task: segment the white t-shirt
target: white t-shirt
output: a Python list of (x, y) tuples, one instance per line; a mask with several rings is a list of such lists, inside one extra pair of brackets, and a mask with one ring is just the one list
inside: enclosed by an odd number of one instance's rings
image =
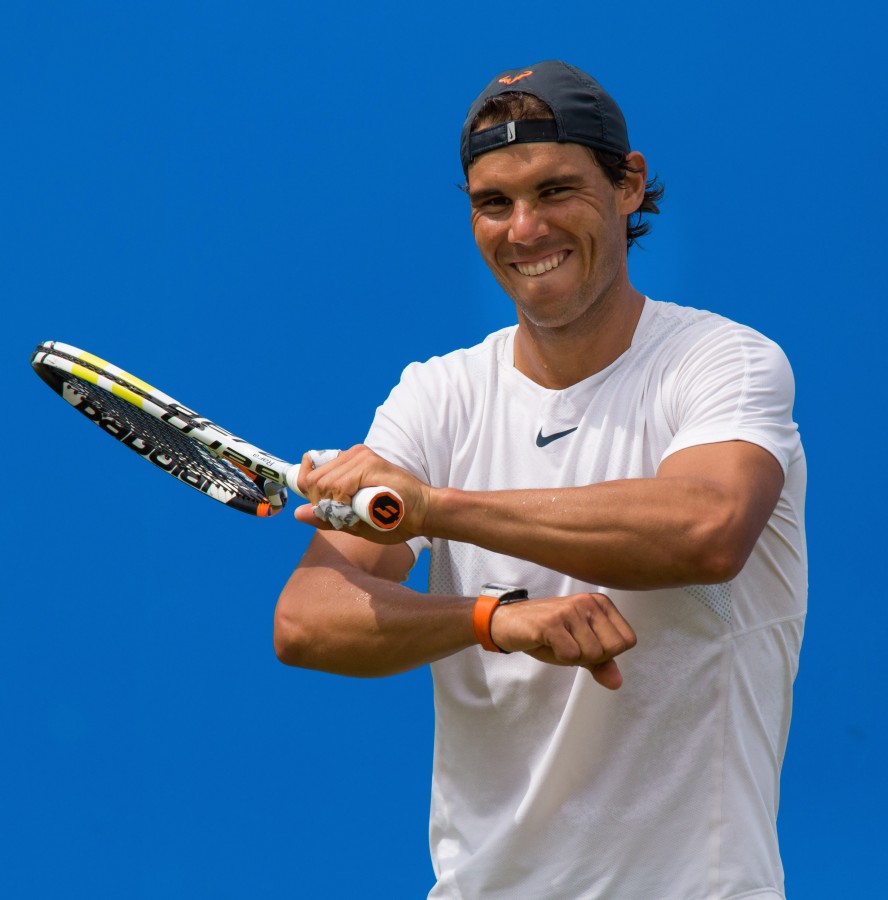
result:
[[(606, 369), (562, 391), (545, 389), (513, 368), (514, 327), (494, 333), (476, 347), (410, 366), (375, 418), (367, 444), (434, 486), (486, 490), (574, 486), (624, 478), (653, 477), (664, 458), (689, 446), (732, 440), (750, 441), (773, 453), (787, 475), (780, 501), (743, 571), (731, 583), (647, 591), (606, 590), (638, 634), (638, 646), (618, 659), (625, 683), (614, 693), (598, 685), (587, 670), (550, 666), (520, 653), (500, 656), (472, 647), (433, 664), (436, 722), (430, 839), (437, 882), (431, 898), (682, 900), (783, 897), (783, 877), (776, 832), (779, 783), (805, 615), (807, 586), (804, 523), (805, 460), (792, 412), (794, 388), (791, 370), (780, 348), (752, 330), (710, 313), (647, 300), (630, 349)], [(529, 563), (467, 544), (433, 540), (429, 591), (474, 596), (486, 580), (527, 587), (532, 597), (565, 595), (599, 588)]]

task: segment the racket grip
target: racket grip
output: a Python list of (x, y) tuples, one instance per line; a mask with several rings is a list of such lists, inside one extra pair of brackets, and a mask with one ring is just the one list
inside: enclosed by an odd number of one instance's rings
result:
[[(352, 499), (352, 509), (360, 519), (378, 531), (389, 531), (397, 527), (404, 515), (404, 503), (400, 495), (392, 489), (378, 486), (359, 489)], [(303, 499), (307, 499), (297, 486), (298, 466), (294, 466), (287, 472), (285, 480), (287, 486)]]

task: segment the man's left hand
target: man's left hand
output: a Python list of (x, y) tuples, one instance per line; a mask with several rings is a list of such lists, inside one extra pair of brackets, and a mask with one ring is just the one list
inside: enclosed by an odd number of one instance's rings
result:
[(310, 505), (298, 506), (294, 515), (297, 520), (323, 530), (330, 530), (334, 527), (314, 515), (313, 509), (323, 498), (348, 503), (360, 488), (383, 486), (397, 492), (404, 502), (404, 517), (398, 526), (390, 531), (379, 531), (362, 522), (348, 528), (348, 532), (377, 543), (388, 544), (402, 543), (410, 538), (421, 535), (429, 501), (430, 487), (403, 469), (388, 462), (364, 445), (357, 445), (342, 452), (331, 461), (315, 468), (309, 454), (304, 454), (297, 481), (299, 488), (309, 499)]

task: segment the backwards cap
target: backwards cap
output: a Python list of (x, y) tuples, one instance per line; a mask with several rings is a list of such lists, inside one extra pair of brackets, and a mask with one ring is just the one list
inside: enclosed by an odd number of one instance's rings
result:
[[(523, 68), (508, 70), (497, 75), (477, 98), (469, 109), (461, 134), (460, 152), (464, 173), (477, 155), (515, 143), (542, 142), (570, 142), (584, 145), (622, 156), (631, 152), (625, 120), (617, 104), (595, 79), (576, 68), (560, 61), (550, 60)], [(551, 108), (555, 120), (511, 121), (473, 132), (472, 124), (485, 101), (492, 97), (509, 92), (527, 93), (537, 97)]]

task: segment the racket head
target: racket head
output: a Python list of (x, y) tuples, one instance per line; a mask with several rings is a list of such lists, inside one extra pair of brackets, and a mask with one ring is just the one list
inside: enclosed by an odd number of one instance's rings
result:
[(31, 357), (31, 364), (37, 375), (70, 405), (112, 437), (167, 474), (231, 508), (259, 517), (270, 517), (281, 511), (286, 503), (286, 489), (215, 454), (202, 443), (159, 417), (165, 409), (171, 418), (188, 423), (186, 408), (145, 382), (94, 355), (60, 342), (44, 342), (37, 346)]

